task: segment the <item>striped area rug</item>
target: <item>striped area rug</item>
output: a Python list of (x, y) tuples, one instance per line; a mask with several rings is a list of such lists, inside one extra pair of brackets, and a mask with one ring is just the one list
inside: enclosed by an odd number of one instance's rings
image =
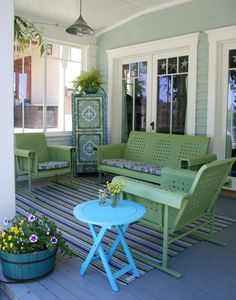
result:
[[(79, 181), (54, 183), (49, 185), (34, 188), (32, 193), (30, 194), (21, 190), (17, 190), (16, 195), (17, 213), (24, 214), (25, 210), (34, 209), (41, 214), (43, 214), (54, 220), (71, 248), (81, 260), (85, 259), (93, 243), (93, 240), (87, 225), (76, 220), (73, 214), (73, 209), (76, 205), (85, 201), (97, 198), (99, 186), (95, 181), (88, 179), (80, 178)], [(160, 263), (162, 254), (162, 233), (147, 226), (144, 226), (137, 223), (130, 226), (126, 234), (126, 238), (133, 254), (134, 253), (144, 258), (141, 260), (135, 259), (136, 265), (141, 275), (153, 268), (142, 260), (148, 259)], [(170, 245), (169, 254), (169, 259), (200, 241), (190, 237), (186, 237)], [(114, 273), (127, 263), (126, 258), (122, 250), (117, 250), (112, 258), (110, 262), (112, 270)], [(215, 230), (220, 231), (236, 221), (235, 219), (220, 216), (216, 216)], [(107, 234), (103, 242), (104, 249), (108, 249), (115, 237), (115, 233), (111, 230)], [(131, 273), (127, 273), (119, 278), (119, 282), (123, 284), (127, 284), (135, 279)], [(105, 272), (101, 262), (98, 260), (93, 262), (93, 267), (104, 273)], [(204, 228), (202, 232), (208, 232), (208, 228)]]

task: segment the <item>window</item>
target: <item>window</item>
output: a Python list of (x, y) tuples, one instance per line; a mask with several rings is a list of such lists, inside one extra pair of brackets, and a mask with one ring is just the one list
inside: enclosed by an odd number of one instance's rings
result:
[(38, 48), (33, 44), (22, 56), (15, 52), (14, 59), (14, 122), (15, 132), (33, 132), (37, 131), (52, 132), (57, 132), (72, 131), (71, 102), (71, 98), (73, 83), (73, 79), (80, 74), (82, 67), (82, 49), (57, 43), (49, 43), (48, 41), (45, 55), (40, 57)]

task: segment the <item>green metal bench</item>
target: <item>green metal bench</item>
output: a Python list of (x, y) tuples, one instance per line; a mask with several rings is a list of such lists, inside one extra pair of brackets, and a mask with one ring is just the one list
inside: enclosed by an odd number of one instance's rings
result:
[[(163, 245), (162, 264), (146, 261), (153, 266), (178, 278), (182, 275), (173, 269), (168, 268), (168, 246), (172, 243), (188, 234), (193, 234), (205, 240), (221, 245), (225, 245), (224, 243), (215, 239), (213, 228), (214, 226), (215, 202), (224, 184), (232, 166), (236, 158), (230, 158), (225, 160), (212, 162), (201, 167), (198, 172), (180, 170), (176, 170), (168, 168), (163, 168), (161, 176), (161, 186), (121, 176), (117, 176), (113, 178), (113, 182), (123, 181), (128, 184), (123, 188), (123, 198), (135, 201), (146, 206), (146, 213), (141, 222), (163, 231)], [(185, 226), (191, 223), (200, 217), (206, 220), (199, 225), (190, 229)], [(210, 228), (209, 236), (200, 234), (197, 230), (207, 224)], [(170, 237), (174, 232), (176, 237)], [(142, 257), (137, 258), (142, 259)]]
[(97, 147), (97, 168), (99, 172), (99, 181), (100, 181), (102, 173), (107, 173), (125, 176), (160, 184), (160, 172), (163, 167), (182, 168), (194, 170), (198, 170), (203, 164), (216, 160), (216, 155), (212, 154), (207, 154), (210, 138), (205, 136), (192, 136), (146, 132), (132, 131), (129, 136), (127, 144), (118, 144), (102, 145)]
[(47, 145), (46, 138), (44, 133), (19, 133), (15, 135), (15, 158), (16, 180), (18, 175), (27, 174), (29, 183), (29, 191), (31, 191), (31, 186), (32, 178), (40, 178), (45, 177), (56, 176), (64, 174), (71, 173), (72, 175), (72, 167), (73, 155), (74, 147), (67, 146)]

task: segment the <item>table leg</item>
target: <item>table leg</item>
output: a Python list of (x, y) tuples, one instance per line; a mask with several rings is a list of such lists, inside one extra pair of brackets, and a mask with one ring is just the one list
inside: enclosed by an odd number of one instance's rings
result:
[(132, 257), (132, 255), (127, 244), (125, 240), (123, 229), (122, 230), (121, 226), (117, 225), (116, 227), (115, 225), (118, 235), (119, 235), (119, 239), (122, 245), (127, 258), (130, 265), (132, 269), (133, 274), (135, 277), (139, 277), (140, 275), (137, 269), (134, 261)]
[[(112, 246), (107, 255), (107, 258), (109, 262), (110, 260), (117, 248), (120, 242), (120, 237), (118, 234), (115, 240), (112, 245)], [(122, 226), (122, 231), (124, 235), (126, 231), (129, 225), (130, 224), (126, 224)]]
[(116, 283), (116, 280), (112, 272), (105, 254), (101, 244), (102, 239), (106, 232), (107, 228), (108, 227), (102, 227), (99, 233), (96, 232), (94, 225), (90, 224), (89, 223), (90, 230), (92, 234), (94, 241), (94, 243), (85, 261), (82, 265), (80, 272), (81, 275), (84, 275), (85, 272), (93, 257), (97, 249), (99, 254), (105, 270), (109, 281), (111, 286), (114, 291), (118, 291), (118, 287)]
[(87, 269), (87, 268), (91, 261), (94, 256), (94, 255), (100, 244), (104, 235), (105, 235), (107, 229), (106, 227), (102, 227), (99, 233), (99, 234), (94, 233), (96, 232), (94, 228), (93, 229), (93, 225), (89, 224), (90, 229), (93, 236), (94, 240), (93, 246), (92, 246), (86, 259), (82, 264), (80, 271), (80, 275), (83, 276), (85, 273)]

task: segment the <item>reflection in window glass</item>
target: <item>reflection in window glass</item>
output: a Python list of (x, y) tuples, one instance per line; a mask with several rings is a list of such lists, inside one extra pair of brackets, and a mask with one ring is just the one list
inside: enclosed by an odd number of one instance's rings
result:
[[(159, 59), (157, 62), (157, 121), (156, 119), (157, 126), (156, 128), (157, 132), (169, 133), (184, 134), (185, 132), (185, 123), (187, 104), (187, 96), (188, 60), (188, 56), (183, 56), (179, 57), (173, 57), (166, 59)], [(166, 75), (166, 71), (168, 71), (168, 76)]]
[(147, 62), (145, 61), (128, 64), (124, 64), (122, 67), (123, 81), (123, 114), (122, 112), (123, 119), (122, 126), (123, 124), (122, 133), (122, 139), (125, 143), (131, 130), (146, 131), (146, 112), (147, 90)]
[[(226, 146), (226, 157), (235, 157), (236, 155), (236, 49), (233, 49), (229, 51), (229, 62), (228, 67), (229, 65), (228, 74), (228, 96), (227, 115), (227, 119)], [(234, 164), (231, 171), (231, 176), (236, 177), (236, 164)]]

